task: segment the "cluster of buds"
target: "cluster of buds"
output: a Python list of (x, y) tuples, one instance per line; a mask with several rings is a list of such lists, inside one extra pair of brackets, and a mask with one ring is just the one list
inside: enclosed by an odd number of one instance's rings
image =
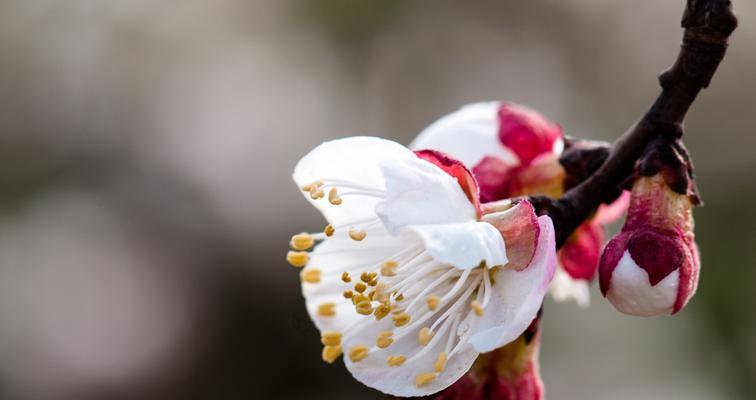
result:
[(627, 219), (620, 233), (608, 242), (602, 255), (599, 268), (600, 287), (603, 294), (620, 312), (638, 316), (653, 316), (678, 312), (685, 306), (697, 288), (700, 264), (698, 249), (694, 239), (692, 209), (700, 203), (692, 176), (692, 165), (685, 149), (679, 140), (660, 138), (650, 144), (636, 165)]

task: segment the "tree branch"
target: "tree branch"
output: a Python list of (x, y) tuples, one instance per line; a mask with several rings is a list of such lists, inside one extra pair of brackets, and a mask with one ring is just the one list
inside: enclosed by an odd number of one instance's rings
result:
[(658, 77), (662, 91), (643, 117), (615, 142), (608, 157), (598, 170), (581, 183), (566, 192), (564, 196), (557, 200), (537, 195), (531, 199), (540, 214), (548, 214), (553, 220), (557, 236), (557, 245), (561, 246), (576, 228), (591, 215), (601, 203), (609, 200), (603, 194), (616, 192), (631, 176), (635, 163), (652, 140), (661, 136), (674, 139), (682, 137), (684, 117), (699, 92), (708, 86), (728, 47), (728, 38), (737, 25), (737, 20), (731, 8), (731, 0), (688, 0), (682, 20), (684, 31), (683, 41), (677, 59), (671, 68)]

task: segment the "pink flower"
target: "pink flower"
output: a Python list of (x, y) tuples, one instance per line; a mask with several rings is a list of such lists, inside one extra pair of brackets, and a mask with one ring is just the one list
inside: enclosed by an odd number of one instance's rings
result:
[(647, 177), (640, 177), (634, 182), (628, 217), (621, 233), (608, 243), (601, 258), (599, 270), (601, 291), (618, 311), (628, 314), (642, 316), (653, 316), (680, 311), (696, 291), (700, 266), (699, 253), (694, 239), (692, 214), (693, 200), (689, 195), (675, 192), (666, 183), (662, 173)]
[[(526, 107), (509, 103), (487, 102), (468, 105), (453, 113), (441, 118), (423, 131), (410, 146), (416, 149), (429, 148), (446, 152), (457, 158), (471, 169), (480, 186), (480, 197), (482, 202), (492, 202), (517, 196), (542, 194), (557, 197), (562, 196), (565, 177), (565, 171), (558, 161), (564, 146), (562, 130), (535, 111)], [(552, 296), (558, 300), (575, 300), (581, 305), (587, 305), (589, 300), (588, 283), (595, 277), (601, 249), (604, 243), (604, 226), (622, 215), (627, 205), (627, 195), (611, 206), (601, 206), (595, 217), (580, 226), (558, 253), (559, 267), (551, 287)]]

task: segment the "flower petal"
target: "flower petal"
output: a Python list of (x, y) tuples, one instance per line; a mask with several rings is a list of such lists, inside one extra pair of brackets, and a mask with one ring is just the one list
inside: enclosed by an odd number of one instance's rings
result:
[(567, 240), (558, 253), (558, 259), (560, 264), (567, 273), (573, 278), (589, 281), (593, 280), (596, 274), (601, 253), (601, 249), (605, 240), (604, 232), (602, 226), (592, 221), (581, 224), (576, 230)]
[(497, 228), (503, 237), (506, 245), (507, 256), (509, 260), (507, 267), (519, 270), (525, 269), (531, 262), (535, 254), (539, 238), (540, 227), (532, 204), (528, 200), (523, 200), (509, 209), (504, 211), (487, 214), (483, 217), (483, 221), (487, 222)]
[(499, 134), (499, 139), (503, 145), (507, 147), (517, 155), (522, 165), (528, 165), (539, 155), (552, 152), (561, 146), (562, 130), (558, 125), (553, 124), (534, 110), (517, 104), (502, 104), (498, 110)]
[[(363, 186), (378, 190), (385, 190), (385, 183), (379, 163), (387, 160), (400, 159), (417, 159), (413, 152), (399, 144), (391, 141), (373, 137), (351, 137), (322, 143), (301, 159), (294, 170), (293, 179), (301, 187), (325, 179), (355, 182)], [(356, 196), (345, 199), (341, 205), (333, 206), (326, 199), (312, 200), (308, 193), (304, 193), (308, 201), (318, 208), (332, 225), (340, 225), (375, 218), (375, 205), (382, 201), (380, 198), (365, 196)]]
[(584, 308), (590, 306), (590, 292), (587, 280), (573, 278), (562, 268), (557, 267), (554, 278), (550, 285), (549, 291), (554, 300), (558, 302), (575, 301), (579, 306)]
[[(416, 385), (415, 379), (418, 374), (434, 371), (434, 364), (440, 352), (444, 351), (448, 336), (455, 332), (449, 332), (445, 335), (436, 334), (430, 344), (424, 347), (419, 344), (417, 338), (420, 327), (408, 333), (385, 349), (380, 349), (374, 346), (370, 350), (367, 358), (357, 362), (351, 361), (347, 355), (344, 359), (347, 368), (357, 380), (368, 386), (390, 395), (401, 397), (424, 396), (438, 392), (451, 385), (459, 379), (469, 370), (479, 353), (469, 345), (448, 359), (444, 371), (437, 376), (433, 381), (421, 386)], [(357, 345), (363, 345), (371, 347), (378, 332), (383, 331), (391, 331), (393, 327), (389, 317), (373, 323), (370, 329), (366, 329), (356, 336), (343, 343), (344, 351), (348, 355), (349, 349)], [(387, 367), (387, 357), (397, 355), (405, 355), (408, 361), (400, 366)], [(410, 356), (420, 351), (424, 352), (420, 357), (414, 358)]]
[(521, 271), (510, 269), (498, 269), (493, 276), (492, 296), (481, 317), (470, 315), (466, 319), (472, 333), (469, 342), (480, 352), (488, 352), (514, 340), (528, 327), (537, 314), (543, 302), (543, 298), (555, 272), (556, 262), (554, 229), (550, 217), (542, 216), (537, 219), (540, 227), (539, 241), (535, 255), (530, 265), (525, 269)]
[(412, 159), (399, 158), (388, 160), (382, 160), (379, 164), (385, 180), (386, 194), (385, 201), (376, 204), (375, 212), (391, 234), (398, 234), (411, 225), (440, 224), (472, 221), (476, 219), (477, 211), (455, 179), (434, 164), (413, 155)]
[(442, 152), (434, 150), (420, 150), (415, 152), (419, 158), (431, 162), (442, 170), (456, 179), (458, 183), (476, 209), (480, 215), (480, 190), (477, 182), (472, 172), (464, 164), (457, 160)]
[(430, 149), (441, 151), (449, 154), (456, 158), (469, 167), (475, 166), (486, 156), (495, 157), (514, 165), (517, 160), (513, 153), (504, 147), (498, 139), (498, 126), (497, 113), (501, 102), (482, 102), (467, 105), (454, 112), (443, 117), (432, 124), (420, 133), (418, 137), (410, 144), (410, 148), (415, 150)]
[(501, 234), (493, 225), (484, 222), (468, 221), (458, 223), (427, 225), (418, 225), (410, 226), (409, 230), (417, 234), (425, 245), (427, 252), (437, 261), (448, 264), (460, 269), (470, 269), (478, 266), (484, 261), (489, 267), (506, 265), (508, 261), (504, 240)]
[(592, 221), (602, 225), (606, 225), (617, 220), (622, 217), (627, 210), (630, 202), (630, 192), (626, 190), (614, 202), (608, 205), (604, 204), (600, 205)]

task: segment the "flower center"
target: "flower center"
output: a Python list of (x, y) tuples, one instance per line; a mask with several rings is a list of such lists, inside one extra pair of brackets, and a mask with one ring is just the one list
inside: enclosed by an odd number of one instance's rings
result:
[[(314, 318), (331, 319), (342, 317), (341, 313), (347, 313), (356, 318), (342, 330), (321, 332), (324, 348), (322, 357), (326, 362), (333, 362), (343, 352), (342, 343), (351, 344), (346, 354), (352, 362), (360, 362), (371, 357), (383, 357), (386, 367), (397, 367), (416, 361), (431, 351), (439, 351), (434, 362), (416, 376), (415, 384), (421, 386), (430, 383), (444, 370), (447, 360), (462, 350), (469, 337), (469, 317), (481, 317), (491, 297), (493, 282), (491, 276), (494, 270), (483, 262), (475, 268), (463, 269), (435, 260), (426, 250), (424, 243), (413, 234), (390, 235), (378, 216), (366, 219), (356, 220), (337, 226), (328, 225), (322, 233), (302, 233), (293, 236), (290, 242), (292, 249), (287, 255), (287, 262), (296, 267), (304, 267), (301, 276), (305, 289), (319, 285), (336, 285), (340, 300), (318, 304)], [(333, 207), (349, 201), (359, 201), (359, 196), (385, 199), (386, 191), (349, 181), (322, 179), (302, 187), (314, 201), (328, 201)], [(409, 334), (416, 336), (417, 345), (408, 353), (400, 354), (391, 350), (394, 343), (407, 338)], [(324, 265), (338, 255), (347, 260), (336, 265)], [(372, 331), (374, 342), (354, 342)], [(333, 241), (334, 245), (319, 247), (320, 242)]]

